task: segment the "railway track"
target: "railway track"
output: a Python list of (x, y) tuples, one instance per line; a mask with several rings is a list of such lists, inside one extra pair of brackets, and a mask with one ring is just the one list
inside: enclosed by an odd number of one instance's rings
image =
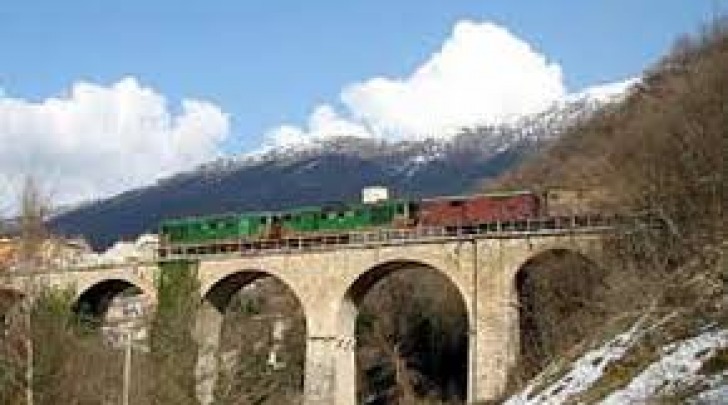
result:
[(201, 244), (176, 244), (160, 247), (158, 251), (158, 261), (165, 261), (185, 259), (195, 259), (212, 256), (243, 255), (259, 255), (340, 249), (347, 248), (370, 248), (384, 246), (472, 239), (528, 237), (530, 235), (562, 235), (566, 233), (581, 233), (610, 232), (622, 227), (647, 226), (654, 220), (645, 216), (635, 216), (597, 215), (593, 214), (526, 219), (440, 227), (417, 227), (397, 229), (383, 228), (351, 232), (294, 236), (271, 239), (230, 239)]

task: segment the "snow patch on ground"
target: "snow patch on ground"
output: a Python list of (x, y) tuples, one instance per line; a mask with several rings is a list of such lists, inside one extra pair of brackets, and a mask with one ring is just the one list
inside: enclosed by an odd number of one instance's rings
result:
[(728, 375), (723, 375), (724, 380), (721, 385), (717, 387), (703, 392), (698, 395), (690, 401), (690, 403), (704, 405), (717, 405), (724, 404), (728, 402), (728, 383), (724, 379), (728, 379)]
[[(605, 405), (637, 404), (646, 403), (657, 395), (672, 393), (681, 388), (699, 386), (703, 391), (692, 398), (691, 403), (700, 404), (728, 404), (728, 371), (712, 376), (705, 376), (698, 373), (703, 363), (713, 355), (717, 349), (728, 346), (728, 329), (703, 331), (697, 336), (664, 346), (660, 349), (661, 357), (640, 372), (626, 387), (611, 394), (599, 403)], [(548, 368), (533, 380), (524, 390), (510, 398), (503, 404), (512, 405), (563, 404), (592, 387), (600, 378), (609, 364), (622, 358), (630, 348), (636, 345), (645, 334), (671, 318), (666, 317), (656, 324), (649, 325), (645, 316), (632, 325), (630, 329), (618, 335), (601, 346), (586, 353), (569, 365), (556, 364)], [(548, 384), (549, 377), (557, 374), (559, 369), (569, 370), (553, 382)]]
[(645, 317), (636, 322), (629, 330), (618, 335), (599, 348), (590, 351), (574, 362), (569, 371), (556, 381), (540, 392), (534, 392), (554, 370), (547, 369), (537, 377), (527, 386), (525, 390), (506, 401), (503, 405), (525, 405), (558, 404), (565, 402), (568, 398), (585, 390), (600, 378), (605, 368), (610, 362), (620, 359), (636, 341), (644, 328)]
[[(614, 392), (603, 401), (602, 405), (619, 405), (627, 403), (645, 403), (657, 393), (669, 393), (675, 390), (698, 383), (709, 385), (717, 383), (698, 374), (703, 362), (711, 356), (717, 348), (728, 346), (728, 330), (718, 330), (703, 333), (696, 337), (662, 347), (662, 355), (660, 359), (645, 369), (628, 384), (624, 389)], [(728, 403), (728, 397), (722, 398)]]

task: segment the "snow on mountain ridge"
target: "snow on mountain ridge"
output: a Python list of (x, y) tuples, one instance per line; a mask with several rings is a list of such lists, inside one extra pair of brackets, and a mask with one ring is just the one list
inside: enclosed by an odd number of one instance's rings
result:
[[(267, 162), (278, 161), (283, 162), (326, 153), (335, 153), (356, 155), (381, 154), (395, 154), (428, 146), (435, 154), (451, 147), (465, 136), (472, 136), (476, 133), (482, 136), (490, 136), (489, 142), (494, 146), (493, 151), (497, 153), (506, 150), (515, 143), (531, 140), (536, 141), (556, 135), (579, 119), (589, 115), (602, 106), (619, 101), (627, 95), (629, 90), (640, 79), (629, 79), (623, 81), (594, 86), (579, 92), (570, 94), (554, 103), (547, 109), (538, 113), (521, 117), (512, 123), (465, 128), (443, 136), (429, 136), (418, 139), (387, 139), (383, 137), (341, 136), (326, 138), (309, 139), (304, 142), (287, 144), (283, 146), (267, 145), (253, 151), (229, 158), (223, 158), (201, 167), (203, 171), (225, 171)], [(433, 160), (424, 152), (419, 154), (422, 160)], [(411, 159), (404, 163), (410, 166), (415, 161)]]
[(578, 122), (589, 117), (601, 107), (623, 100), (639, 79), (630, 79), (622, 81), (593, 86), (576, 93), (572, 93), (555, 102), (548, 108), (538, 113), (524, 116), (514, 121), (497, 125), (486, 125), (460, 128), (451, 134), (426, 136), (414, 139), (386, 138), (380, 136), (344, 135), (307, 139), (303, 142), (276, 146), (268, 144), (256, 150), (231, 157), (223, 157), (199, 166), (195, 169), (174, 177), (201, 175), (210, 179), (245, 168), (268, 164), (284, 167), (306, 159), (311, 159), (326, 155), (336, 155), (353, 156), (365, 159), (380, 158), (390, 161), (392, 170), (409, 177), (431, 162), (445, 158), (452, 153), (472, 153), (476, 151), (484, 155), (493, 156), (504, 153), (518, 145), (533, 144), (552, 139)]
[(598, 103), (608, 103), (618, 101), (629, 94), (630, 89), (641, 82), (641, 78), (633, 77), (624, 80), (597, 85), (592, 86), (578, 92), (567, 95), (564, 99), (567, 102), (582, 100)]

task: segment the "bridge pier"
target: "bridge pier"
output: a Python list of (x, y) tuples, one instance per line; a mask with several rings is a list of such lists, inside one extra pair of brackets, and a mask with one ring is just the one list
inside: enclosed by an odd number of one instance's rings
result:
[(309, 334), (307, 341), (304, 378), (304, 399), (303, 403), (306, 405), (327, 405), (336, 404), (336, 378), (337, 374), (336, 365), (336, 336), (312, 335)]
[(308, 320), (308, 334), (304, 378), (304, 405), (353, 405), (357, 403), (356, 388), (356, 337), (355, 333), (358, 308), (350, 299), (344, 297), (341, 291), (323, 287), (331, 283), (321, 282), (322, 289), (313, 294), (307, 294), (303, 300), (308, 304), (306, 314), (317, 314)]
[(506, 240), (490, 240), (479, 243), (478, 248), (477, 268), (474, 280), (474, 332), (470, 341), (471, 361), (469, 373), (469, 403), (498, 400), (505, 392), (511, 372), (517, 363), (519, 352), (518, 300), (513, 276), (519, 265), (519, 255), (523, 254), (523, 247)]
[(198, 350), (195, 372), (196, 387), (195, 392), (200, 405), (208, 405), (214, 403), (214, 393), (219, 371), (219, 351), (220, 341), (223, 319), (223, 314), (211, 303), (207, 301), (203, 301), (198, 311), (195, 326), (195, 331), (194, 336), (197, 342)]

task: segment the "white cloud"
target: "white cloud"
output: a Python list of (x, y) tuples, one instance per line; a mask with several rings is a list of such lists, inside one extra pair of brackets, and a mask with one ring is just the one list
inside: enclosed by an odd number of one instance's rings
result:
[(560, 66), (536, 51), (527, 43), (496, 24), (461, 21), (456, 24), (451, 37), (446, 40), (439, 51), (435, 53), (408, 77), (395, 79), (379, 77), (346, 86), (340, 94), (345, 113), (340, 116), (327, 106), (317, 108), (306, 129), (285, 126), (272, 130), (269, 137), (275, 145), (281, 140), (302, 142), (338, 135), (336, 131), (326, 132), (327, 126), (313, 126), (314, 118), (321, 108), (326, 108), (337, 123), (337, 128), (349, 129), (358, 134), (363, 132), (370, 136), (401, 139), (446, 136), (459, 128), (476, 125), (510, 122), (523, 115), (541, 111), (566, 94)]
[(452, 35), (443, 45), (440, 51), (435, 54), (408, 78), (402, 79), (376, 78), (347, 87), (342, 94), (343, 101), (356, 117), (369, 122), (374, 128), (408, 134), (430, 134), (453, 129), (462, 126), (510, 121), (519, 116), (540, 111), (565, 94), (560, 67), (547, 61), (545, 57), (537, 53), (526, 43), (499, 26), (489, 23), (478, 24), (466, 21), (456, 24)]
[(0, 182), (11, 185), (10, 190), (16, 190), (25, 175), (29, 174), (39, 178), (52, 195), (55, 204), (65, 204), (85, 199), (102, 197), (152, 182), (159, 178), (212, 159), (220, 154), (220, 145), (229, 134), (229, 119), (218, 107), (208, 102), (188, 99), (182, 101), (180, 110), (176, 114), (171, 111), (164, 97), (151, 88), (142, 86), (133, 78), (126, 78), (108, 87), (84, 82), (75, 83), (66, 95), (35, 102), (0, 94)]
[(372, 136), (369, 130), (363, 125), (347, 119), (340, 117), (330, 105), (325, 104), (317, 107), (310, 116), (307, 127), (308, 131), (302, 129), (293, 125), (283, 125), (276, 128), (267, 134), (267, 138), (277, 147), (287, 147), (299, 145), (305, 145), (317, 140), (345, 136), (364, 137), (368, 137)]

